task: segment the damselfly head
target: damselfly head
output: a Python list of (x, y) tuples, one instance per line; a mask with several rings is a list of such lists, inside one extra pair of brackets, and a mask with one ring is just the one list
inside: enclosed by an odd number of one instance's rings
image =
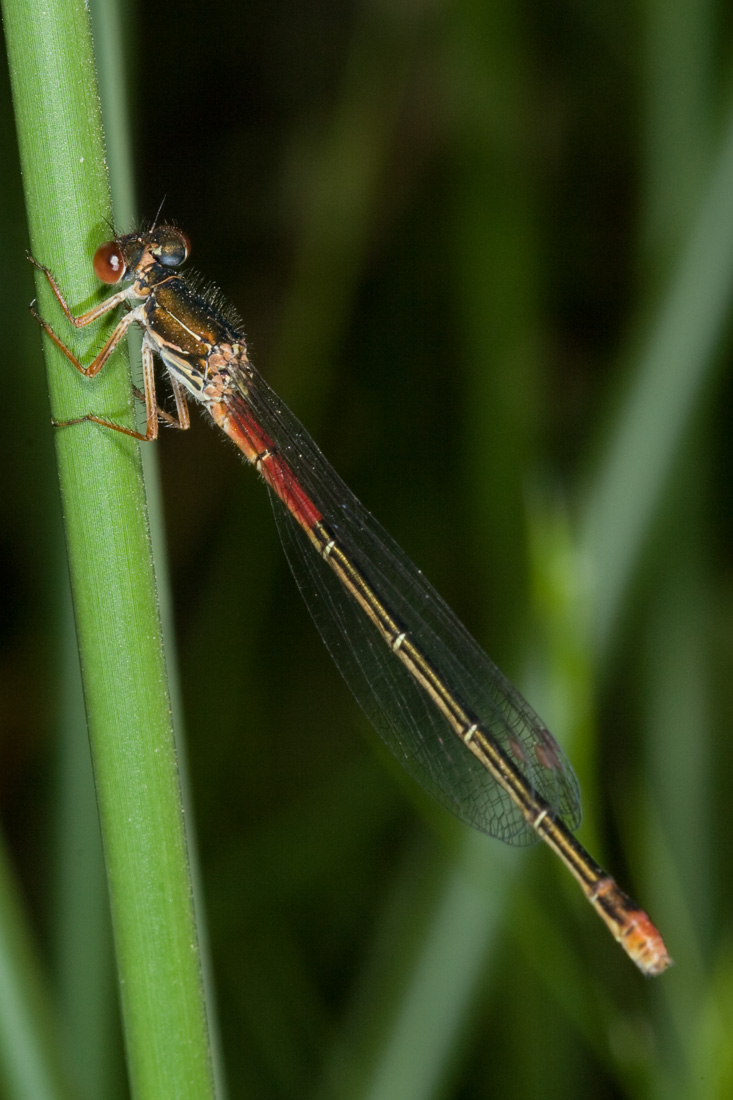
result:
[(190, 254), (190, 240), (184, 232), (173, 226), (161, 225), (146, 233), (130, 234), (102, 244), (96, 250), (93, 261), (95, 274), (104, 283), (115, 284), (157, 264), (170, 268), (175, 268), (183, 264)]

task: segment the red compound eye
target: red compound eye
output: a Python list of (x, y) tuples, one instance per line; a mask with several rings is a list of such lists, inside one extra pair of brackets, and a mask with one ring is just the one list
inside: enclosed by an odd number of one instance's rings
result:
[(109, 284), (116, 284), (124, 275), (127, 268), (117, 241), (110, 241), (99, 246), (94, 255), (93, 266), (96, 276), (103, 282)]

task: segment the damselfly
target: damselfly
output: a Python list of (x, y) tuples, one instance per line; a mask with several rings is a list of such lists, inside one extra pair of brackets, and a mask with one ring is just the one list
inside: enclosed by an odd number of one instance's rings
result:
[[(141, 327), (146, 432), (137, 432), (90, 413), (66, 424), (90, 421), (141, 440), (155, 440), (160, 418), (183, 429), (189, 428), (188, 395), (199, 401), (266, 481), (288, 561), (314, 619), (341, 673), (380, 734), (407, 770), (463, 821), (509, 843), (522, 846), (540, 837), (553, 849), (580, 883), (583, 892), (633, 961), (649, 976), (662, 972), (671, 962), (659, 933), (649, 918), (579, 844), (572, 833), (580, 821), (579, 790), (570, 764), (542, 721), (476, 643), (415, 566), (336, 475), (310, 437), (249, 361), (240, 323), (215, 294), (197, 286), (178, 271), (189, 255), (189, 239), (177, 228), (163, 225), (102, 244), (95, 253), (93, 267), (100, 281), (123, 288), (78, 317), (73, 314), (49, 269), (31, 260), (44, 273), (69, 323), (81, 329), (123, 304), (129, 308), (90, 365), (83, 366), (49, 326), (33, 312), (53, 342), (85, 377), (97, 375), (133, 323)], [(169, 372), (176, 408), (175, 417), (157, 405), (153, 358), (157, 354)]]

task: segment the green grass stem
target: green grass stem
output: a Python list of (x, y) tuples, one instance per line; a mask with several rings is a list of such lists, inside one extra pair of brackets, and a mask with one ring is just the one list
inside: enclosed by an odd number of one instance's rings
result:
[[(131, 1087), (136, 1100), (203, 1098), (214, 1094), (193, 904), (138, 443), (88, 423), (56, 431), (55, 439), (78, 642), (111, 905)], [(90, 34), (85, 6), (72, 0), (48, 4), (7, 1), (3, 7), (33, 253), (53, 269), (75, 312), (88, 308), (99, 294), (89, 263), (93, 248), (110, 234), (105, 222), (111, 215)], [(132, 405), (129, 375), (123, 356), (116, 356), (95, 382), (86, 382), (55, 349), (47, 347), (51, 414), (61, 421), (92, 411), (123, 423), (131, 423)], [(38, 281), (39, 306), (82, 361), (87, 361), (110, 326), (94, 326), (94, 332), (71, 333), (42, 279)]]

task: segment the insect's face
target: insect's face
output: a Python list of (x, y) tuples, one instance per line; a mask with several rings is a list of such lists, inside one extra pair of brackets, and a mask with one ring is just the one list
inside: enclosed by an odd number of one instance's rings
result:
[(114, 284), (137, 278), (156, 265), (172, 270), (184, 264), (190, 252), (190, 241), (186, 234), (172, 226), (161, 225), (146, 233), (138, 233), (126, 235), (100, 245), (95, 252), (93, 262), (95, 274), (103, 283)]

